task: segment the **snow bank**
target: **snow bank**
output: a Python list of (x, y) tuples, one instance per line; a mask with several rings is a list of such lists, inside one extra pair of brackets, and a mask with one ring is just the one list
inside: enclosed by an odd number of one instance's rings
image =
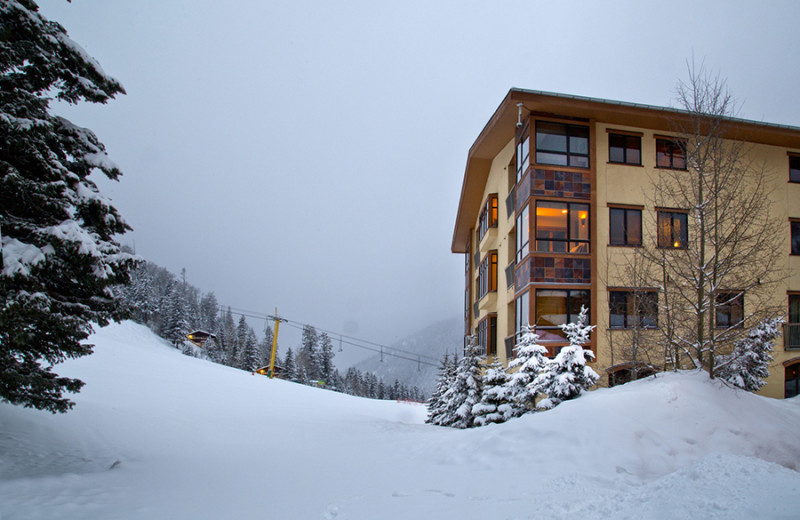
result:
[(800, 401), (774, 401), (732, 389), (694, 373), (664, 376), (590, 394), (549, 411), (474, 430), (454, 430), (424, 425), (424, 406), (368, 400), (266, 378), (184, 356), (139, 325), (125, 323), (102, 328), (91, 338), (96, 354), (60, 365), (60, 372), (87, 381), (72, 413), (57, 416), (0, 404), (0, 515), (1, 519), (216, 518), (343, 518), (356, 519), (459, 518), (794, 518), (800, 505), (800, 441)]

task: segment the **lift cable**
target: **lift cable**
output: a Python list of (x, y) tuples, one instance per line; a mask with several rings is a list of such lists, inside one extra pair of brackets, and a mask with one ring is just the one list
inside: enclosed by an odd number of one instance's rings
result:
[[(434, 357), (416, 353), (393, 347), (388, 347), (381, 344), (332, 331), (320, 328), (314, 327), (318, 331), (322, 332), (339, 337), (340, 352), (342, 343), (343, 344), (370, 351), (380, 354), (382, 362), (384, 355), (414, 362), (417, 362), (418, 366), (422, 365), (438, 367), (438, 360)], [(302, 331), (307, 324), (280, 317), (269, 315), (255, 311), (221, 305), (217, 305), (222, 312), (227, 312), (229, 308), (232, 314), (255, 319), (263, 320), (267, 322), (272, 321), (277, 318), (291, 327)]]

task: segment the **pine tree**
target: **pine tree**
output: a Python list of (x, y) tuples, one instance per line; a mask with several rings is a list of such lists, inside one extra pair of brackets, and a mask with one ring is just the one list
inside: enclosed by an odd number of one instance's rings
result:
[(199, 328), (205, 331), (210, 332), (216, 330), (219, 311), (219, 307), (217, 299), (213, 292), (209, 292), (202, 297), (200, 301), (200, 319)]
[(123, 317), (111, 287), (127, 283), (135, 262), (132, 255), (122, 252), (114, 237), (131, 229), (103, 196), (88, 175), (97, 170), (114, 181), (122, 174), (93, 133), (49, 112), (52, 98), (74, 104), (84, 101), (103, 104), (125, 90), (69, 37), (63, 27), (42, 17), (34, 1), (21, 0), (0, 3), (0, 265), (0, 401), (62, 413), (74, 405), (62, 392), (77, 392), (84, 384), (78, 379), (58, 376), (51, 368), (62, 360), (91, 354), (92, 346), (81, 342), (92, 332), (92, 323), (103, 325)]
[(334, 369), (333, 360), (335, 354), (334, 353), (333, 346), (330, 338), (326, 333), (322, 333), (319, 338), (319, 361), (320, 377), (326, 384), (330, 382), (331, 376)]
[(547, 395), (547, 399), (542, 400), (538, 405), (544, 409), (551, 408), (566, 400), (574, 399), (586, 391), (590, 387), (597, 383), (599, 376), (592, 368), (586, 365), (586, 357), (594, 358), (594, 354), (589, 350), (585, 350), (582, 345), (589, 342), (590, 334), (594, 326), (587, 325), (588, 317), (588, 310), (583, 306), (575, 323), (566, 324), (561, 327), (570, 342), (569, 346), (563, 347), (557, 356), (546, 364), (545, 368), (534, 382), (534, 386)]
[(236, 340), (236, 327), (230, 306), (228, 308), (219, 325), (219, 330), (217, 334), (217, 338), (224, 353), (224, 365), (233, 366), (233, 360), (235, 360), (236, 352), (236, 348), (235, 344)]
[(298, 352), (296, 362), (297, 360), (298, 367), (302, 367), (304, 373), (308, 380), (318, 380), (320, 377), (320, 357), (318, 348), (319, 338), (316, 330), (313, 326), (305, 325), (302, 332), (301, 346)]
[(481, 400), (473, 408), (474, 423), (477, 427), (493, 423), (501, 423), (518, 415), (518, 405), (511, 399), (508, 384), (509, 376), (496, 356), (495, 356), (485, 370), (483, 375)]
[(451, 366), (448, 354), (446, 352), (440, 363), (438, 373), (436, 385), (427, 403), (428, 414), (425, 422), (430, 424), (441, 425), (443, 417), (445, 401), (444, 396), (452, 382), (451, 376), (452, 376)]
[(265, 335), (262, 343), (259, 349), (259, 366), (266, 366), (270, 363), (273, 339), (273, 333), (271, 327), (267, 326), (265, 328)]
[(180, 346), (185, 340), (190, 330), (189, 310), (186, 299), (185, 287), (180, 283), (174, 283), (167, 298), (167, 302), (165, 315), (163, 319), (163, 329), (162, 336), (176, 346)]
[(541, 392), (535, 383), (536, 379), (544, 369), (547, 363), (547, 349), (539, 343), (539, 336), (535, 332), (534, 327), (526, 326), (523, 331), (516, 349), (516, 356), (509, 364), (509, 370), (518, 369), (510, 375), (506, 387), (506, 395), (510, 403), (509, 413), (517, 416), (535, 408), (537, 398)]
[(240, 318), (235, 331), (234, 341), (230, 353), (229, 365), (236, 368), (243, 368), (241, 363), (242, 359), (242, 353), (246, 343), (249, 330), (249, 327), (243, 314)]
[(751, 392), (756, 392), (765, 384), (764, 379), (769, 376), (769, 367), (773, 360), (772, 354), (774, 342), (781, 333), (780, 326), (784, 320), (780, 318), (764, 319), (749, 332), (747, 337), (737, 341), (731, 354), (724, 356), (719, 356), (715, 363), (717, 370), (716, 376), (738, 387)]
[(241, 369), (252, 372), (259, 368), (259, 344), (253, 330), (248, 327), (247, 333), (242, 347), (238, 365)]
[(297, 373), (295, 359), (292, 349), (288, 347), (283, 363), (283, 368), (284, 372), (282, 377), (287, 380), (293, 381), (297, 381)]
[(482, 389), (481, 372), (481, 364), (482, 356), (478, 353), (474, 337), (465, 349), (464, 355), (458, 363), (452, 385), (446, 395), (445, 414), (448, 425), (457, 428), (469, 428), (474, 426), (472, 411), (474, 405), (480, 402)]

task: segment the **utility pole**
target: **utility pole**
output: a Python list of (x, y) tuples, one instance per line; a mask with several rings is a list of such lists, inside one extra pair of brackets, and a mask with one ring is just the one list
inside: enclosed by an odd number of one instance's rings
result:
[(288, 320), (282, 319), (278, 316), (277, 308), (275, 308), (275, 315), (268, 317), (274, 320), (275, 328), (274, 326), (274, 331), (270, 361), (270, 364), (268, 373), (268, 377), (272, 379), (274, 375), (274, 369), (276, 353), (277, 346), (278, 332), (280, 322)]

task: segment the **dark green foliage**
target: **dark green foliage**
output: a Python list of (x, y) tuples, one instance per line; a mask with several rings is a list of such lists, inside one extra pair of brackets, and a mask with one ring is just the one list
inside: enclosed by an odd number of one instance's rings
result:
[(96, 169), (115, 180), (121, 173), (108, 158), (103, 146), (92, 132), (50, 113), (49, 104), (51, 97), (71, 103), (82, 101), (102, 103), (125, 91), (117, 81), (105, 75), (97, 64), (69, 39), (62, 27), (39, 16), (37, 4), (29, 0), (0, 3), (0, 237), (2, 241), (2, 271), (0, 275), (0, 399), (15, 404), (64, 413), (74, 404), (61, 394), (80, 390), (82, 382), (55, 374), (51, 367), (62, 360), (90, 354), (91, 346), (80, 343), (90, 335), (92, 322), (101, 325), (122, 317), (111, 287), (127, 283), (135, 257), (121, 251), (113, 237), (130, 229), (114, 208), (100, 194), (88, 175)]

